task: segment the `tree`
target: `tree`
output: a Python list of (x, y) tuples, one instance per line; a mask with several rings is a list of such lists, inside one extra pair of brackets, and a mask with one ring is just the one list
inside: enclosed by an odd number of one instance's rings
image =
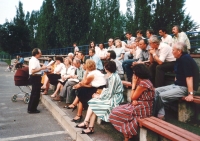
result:
[(155, 6), (155, 15), (154, 13), (153, 18), (152, 27), (157, 33), (160, 27), (164, 27), (170, 31), (171, 31), (173, 25), (177, 25), (181, 26), (184, 31), (193, 31), (197, 29), (198, 27), (198, 25), (193, 21), (189, 15), (185, 15), (185, 9), (183, 8), (185, 4), (185, 0), (157, 0)]
[(43, 3), (42, 7), (41, 7), (38, 19), (38, 26), (36, 36), (36, 38), (38, 46), (39, 47), (42, 49), (48, 49), (55, 48), (56, 46), (56, 39), (55, 26), (54, 22), (55, 23), (54, 7), (52, 1), (52, 0), (45, 0)]
[(28, 51), (30, 50), (29, 39), (29, 32), (28, 27), (26, 22), (26, 18), (23, 10), (23, 5), (19, 0), (19, 3), (18, 7), (16, 11), (16, 16), (15, 16), (13, 21), (14, 27), (12, 24), (11, 28), (13, 29), (11, 29), (13, 33), (15, 36), (13, 40), (13, 42), (14, 42), (12, 46), (13, 48), (13, 50), (18, 50), (19, 52)]

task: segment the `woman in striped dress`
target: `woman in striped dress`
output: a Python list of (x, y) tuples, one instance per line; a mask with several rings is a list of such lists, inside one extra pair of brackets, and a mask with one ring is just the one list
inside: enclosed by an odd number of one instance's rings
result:
[(155, 93), (154, 88), (152, 84), (149, 79), (150, 75), (149, 71), (146, 67), (146, 66), (142, 64), (138, 64), (133, 67), (132, 87), (131, 102), (131, 103), (123, 105), (121, 105), (113, 109), (110, 115), (109, 119), (113, 126), (120, 132), (122, 132), (125, 138), (125, 141), (128, 141), (133, 135), (137, 135), (137, 129), (138, 125), (137, 121), (138, 119), (148, 117), (152, 115), (152, 110), (154, 95)]
[(121, 80), (119, 76), (116, 72), (116, 66), (115, 62), (111, 61), (109, 61), (109, 62), (105, 64), (105, 71), (107, 72), (108, 82), (108, 87), (103, 89), (99, 95), (98, 92), (93, 94), (92, 98), (88, 103), (89, 106), (87, 112), (84, 122), (76, 126), (78, 128), (84, 128), (86, 129), (81, 132), (84, 134), (89, 134), (94, 133), (94, 124), (96, 117), (97, 116), (103, 120), (107, 122), (109, 121), (109, 115), (112, 109), (117, 106), (122, 102), (123, 102), (123, 86)]

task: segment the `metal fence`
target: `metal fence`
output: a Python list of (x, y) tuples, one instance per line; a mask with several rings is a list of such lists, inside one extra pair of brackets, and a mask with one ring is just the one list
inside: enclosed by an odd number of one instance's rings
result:
[(0, 59), (1, 61), (11, 59), (13, 57), (10, 55), (4, 54), (0, 54)]
[[(200, 32), (186, 32), (187, 35), (190, 40), (191, 46), (191, 51), (189, 52), (194, 53), (200, 53)], [(65, 48), (52, 49), (42, 50), (42, 54), (45, 55), (65, 55), (71, 52), (73, 53), (74, 49), (74, 47), (63, 47)], [(78, 46), (80, 51), (82, 51), (86, 54), (88, 54), (88, 49), (89, 51), (88, 45), (81, 45), (79, 46)], [(12, 55), (13, 59), (14, 58), (17, 56), (15, 55), (19, 55), (19, 54), (23, 56), (24, 57), (29, 57), (31, 56), (31, 52), (25, 52), (21, 53), (17, 53)], [(106, 48), (108, 46), (106, 42), (105, 44)]]

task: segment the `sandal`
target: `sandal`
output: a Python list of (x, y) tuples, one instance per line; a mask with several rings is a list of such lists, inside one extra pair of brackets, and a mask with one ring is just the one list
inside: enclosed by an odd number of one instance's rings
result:
[(44, 95), (47, 95), (47, 91), (45, 89), (45, 91), (40, 94)]
[(69, 109), (72, 109), (72, 112), (78, 107), (72, 103), (71, 105), (73, 105), (73, 107), (70, 107), (70, 105), (65, 108)]
[(42, 86), (41, 89), (46, 89), (46, 87), (44, 86)]
[(81, 116), (76, 115), (76, 117), (80, 117), (78, 119), (74, 119), (73, 117), (72, 122), (80, 122), (82, 118), (82, 114)]
[(95, 128), (93, 127), (88, 127), (90, 131), (88, 132), (84, 132), (86, 131), (82, 130), (82, 134), (93, 134), (94, 133), (93, 129)]
[[(76, 128), (84, 128), (84, 129), (87, 129), (87, 125), (89, 125), (89, 122), (88, 121), (85, 121), (83, 122), (83, 126), (79, 126), (81, 124), (75, 126)], [(82, 124), (82, 123), (81, 123)], [(86, 123), (87, 123), (87, 124)]]

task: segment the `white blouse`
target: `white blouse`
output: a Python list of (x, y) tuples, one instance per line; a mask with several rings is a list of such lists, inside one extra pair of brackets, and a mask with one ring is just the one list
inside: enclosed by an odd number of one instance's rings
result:
[(104, 76), (104, 74), (103, 74), (98, 70), (94, 70), (90, 72), (89, 72), (87, 77), (92, 76), (90, 75), (94, 75), (94, 78), (91, 83), (92, 86), (97, 88), (98, 87), (105, 85), (106, 85), (106, 80)]

